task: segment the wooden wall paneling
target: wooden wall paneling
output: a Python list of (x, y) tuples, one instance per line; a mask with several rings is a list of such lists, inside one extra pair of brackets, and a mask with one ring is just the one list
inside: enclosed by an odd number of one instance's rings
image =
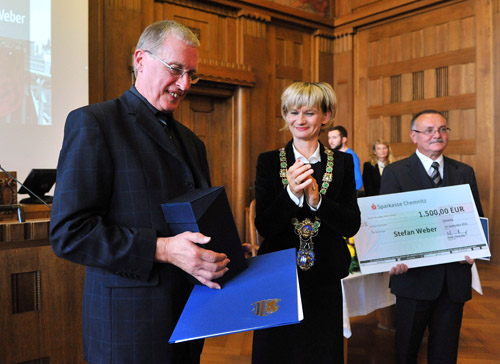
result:
[(236, 41), (235, 18), (236, 14), (228, 9), (214, 4), (194, 3), (186, 5), (180, 1), (172, 1), (172, 3), (161, 3), (158, 9), (162, 14), (162, 18), (166, 18), (175, 20), (191, 28), (199, 36), (201, 45), (199, 54), (200, 58), (213, 59), (229, 62), (236, 62), (236, 51), (237, 53)]
[[(311, 46), (311, 36), (302, 30), (294, 29), (283, 26), (275, 26), (276, 47), (275, 52), (276, 56), (275, 61), (276, 72), (275, 97), (275, 114), (277, 120), (281, 119), (281, 95), (283, 91), (287, 86), (296, 81), (311, 81), (311, 56), (310, 52)], [(283, 124), (283, 120), (277, 121), (278, 127), (275, 132), (277, 145), (273, 146), (276, 148), (282, 146), (291, 138), (290, 134), (287, 130), (283, 131), (279, 131)]]
[[(329, 83), (333, 88), (334, 80), (334, 46), (333, 35), (315, 32), (313, 46), (311, 50), (311, 54), (314, 58), (312, 64), (313, 69), (312, 76), (312, 80)], [(348, 64), (352, 66), (352, 61)]]
[(224, 185), (229, 200), (240, 236), (243, 240), (245, 227), (244, 212), (250, 198), (249, 189), (250, 183), (248, 175), (250, 169), (249, 140), (249, 100), (250, 90), (244, 87), (238, 87), (232, 97), (214, 97), (210, 95), (188, 95), (174, 115), (203, 140), (206, 146), (212, 184), (214, 186)]
[[(494, 99), (498, 100), (500, 96), (500, 9), (500, 0), (494, 0), (492, 3), (492, 20), (493, 25), (492, 30), (492, 49), (493, 61), (492, 78), (494, 89)], [(495, 242), (500, 241), (500, 228), (490, 224), (490, 238), (496, 243), (491, 247), (492, 249), (493, 261), (498, 262), (500, 254), (500, 243)], [(493, 106), (493, 137), (495, 141), (500, 140), (500, 103), (496, 102)], [(492, 216), (500, 216), (500, 183), (492, 183), (493, 191)], [(494, 144), (493, 162), (494, 160), (493, 170), (495, 171), (494, 180), (499, 181), (500, 161), (500, 143), (496, 142)]]
[[(336, 1), (336, 17), (334, 20), (335, 27), (346, 26), (357, 27), (363, 25), (383, 21), (390, 18), (436, 4), (443, 2), (443, 0), (422, 0), (418, 1), (412, 0), (378, 0), (374, 1), (368, 0), (349, 0), (345, 1)], [(346, 3), (348, 4), (337, 5), (337, 3)]]
[(104, 18), (104, 0), (89, 0), (89, 27), (88, 31), (89, 43), (89, 103), (95, 103), (104, 100), (104, 81), (105, 77), (104, 68), (104, 33), (105, 29)]
[[(410, 101), (414, 99), (414, 95), (417, 90), (416, 87), (420, 83), (416, 82), (415, 83), (415, 78), (414, 73), (409, 73), (409, 72), (401, 74), (401, 82), (402, 86), (401, 93), (401, 102), (405, 102)], [(420, 85), (423, 87), (423, 81)]]
[(103, 18), (104, 24), (104, 68), (105, 78), (103, 95), (105, 100), (109, 100), (121, 96), (125, 90), (129, 89), (133, 81), (133, 56), (137, 42), (143, 30), (142, 23), (141, 2), (138, 0), (133, 2), (129, 2), (124, 0), (117, 1), (105, 0), (105, 9)]
[(156, 14), (155, 8), (157, 3), (155, 1), (145, 0), (141, 0), (141, 26), (142, 30), (141, 31), (151, 24), (155, 21), (155, 12)]
[[(353, 122), (353, 94), (354, 90), (353, 73), (353, 33), (352, 29), (342, 33), (337, 33), (334, 40), (334, 61), (333, 65), (334, 75), (333, 86), (336, 92), (338, 105), (337, 110), (337, 114), (334, 120), (334, 125), (343, 125), (348, 131), (349, 139), (348, 144), (354, 151), (357, 130)], [(327, 143), (327, 133), (322, 138), (322, 142)]]
[(423, 71), (424, 75), (424, 98), (425, 100), (437, 98), (436, 91), (436, 70), (432, 68), (433, 69), (427, 69)]
[(50, 357), (50, 363), (69, 363), (82, 364), (86, 363), (83, 359), (82, 332), (82, 297), (85, 267), (57, 257), (53, 252), (50, 244), (37, 249), (40, 263), (42, 300), (42, 308), (40, 312), (40, 357)]
[(254, 71), (256, 82), (249, 96), (248, 115), (247, 119), (250, 125), (248, 139), (252, 141), (249, 146), (249, 168), (245, 174), (248, 178), (249, 200), (245, 201), (247, 206), (254, 197), (254, 187), (257, 158), (260, 153), (273, 149), (276, 144), (275, 103), (275, 92), (276, 88), (275, 77), (276, 70), (275, 63), (275, 53), (276, 45), (275, 28), (268, 26), (272, 18), (255, 12), (241, 12), (239, 20), (239, 36), (238, 43), (241, 44), (239, 49), (241, 62), (251, 67)]
[(166, 19), (171, 19), (172, 15), (174, 12), (169, 9), (166, 4), (160, 2), (154, 1), (153, 6), (153, 18), (151, 22), (152, 23), (158, 21), (160, 21)]
[(234, 104), (235, 113), (234, 128), (234, 141), (232, 147), (234, 151), (233, 163), (234, 175), (234, 196), (233, 205), (234, 211), (238, 212), (235, 217), (236, 223), (239, 229), (241, 239), (244, 241), (245, 237), (246, 221), (245, 208), (250, 205), (250, 186), (254, 184), (249, 180), (250, 171), (252, 167), (250, 156), (250, 121), (251, 117), (250, 108), (251, 92), (249, 88), (244, 87), (240, 87), (235, 91)]
[(369, 32), (357, 32), (353, 38), (353, 89), (354, 93), (353, 102), (353, 125), (356, 132), (356, 137), (352, 144), (361, 162), (368, 160), (370, 144), (372, 142), (373, 134), (369, 133), (369, 129), (379, 118), (370, 118), (367, 111), (369, 105), (373, 105), (373, 96), (380, 88), (380, 82), (378, 79), (373, 81), (368, 79), (368, 73), (369, 67), (374, 62), (369, 56), (374, 50), (376, 45), (368, 41)]
[[(469, 29), (469, 33), (474, 29), (475, 44), (477, 52), (476, 69), (476, 81), (478, 86), (476, 89), (477, 100), (476, 115), (476, 134), (478, 137), (476, 140), (476, 147), (477, 165), (475, 170), (483, 208), (486, 216), (490, 217), (490, 225), (497, 225), (497, 220), (500, 215), (493, 215), (495, 177), (494, 160), (490, 156), (494, 156), (494, 150), (495, 142), (493, 112), (494, 105), (493, 92), (493, 59), (492, 55), (493, 49), (492, 33), (493, 25), (493, 10), (491, 1), (487, 0), (477, 0), (474, 2), (475, 8), (475, 28)], [(494, 241), (491, 245), (496, 252), (500, 252), (500, 246), (496, 246)], [(500, 262), (500, 256), (493, 256), (493, 261)]]
[(11, 278), (13, 274), (39, 271), (40, 267), (38, 255), (36, 249), (27, 248), (13, 249), (5, 249), (6, 243), (2, 243), (0, 250), (0, 328), (0, 358), (3, 363), (19, 363), (40, 358), (40, 344), (39, 346), (40, 332), (39, 322), (40, 316), (40, 310), (36, 310), (13, 314), (13, 296)]
[(335, 11), (335, 18), (341, 18), (350, 14), (352, 10), (351, 9), (351, 1), (334, 1)]

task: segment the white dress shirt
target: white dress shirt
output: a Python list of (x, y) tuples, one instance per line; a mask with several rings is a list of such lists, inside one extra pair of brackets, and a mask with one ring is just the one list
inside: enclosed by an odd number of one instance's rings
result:
[(416, 153), (424, 167), (429, 176), (430, 177), (431, 177), (434, 170), (435, 169), (431, 166), (434, 161), (438, 162), (439, 166), (438, 168), (442, 181), (444, 178), (444, 159), (442, 153), (435, 161), (430, 158), (424, 155), (420, 152), (419, 152), (417, 148)]

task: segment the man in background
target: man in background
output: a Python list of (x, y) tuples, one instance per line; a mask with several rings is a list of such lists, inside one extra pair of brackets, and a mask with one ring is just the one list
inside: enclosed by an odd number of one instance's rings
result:
[[(396, 296), (396, 322), (395, 347), (396, 363), (416, 364), (419, 350), (425, 330), (429, 328), (428, 345), (428, 364), (436, 363), (447, 364), (456, 363), (464, 303), (471, 298), (471, 266), (475, 261), (466, 256), (465, 261), (410, 269), (403, 263), (391, 269), (390, 289)], [(450, 130), (447, 126), (447, 121), (443, 114), (434, 110), (424, 110), (412, 118), (410, 137), (417, 146), (417, 151), (408, 158), (389, 164), (384, 170), (381, 181), (380, 194), (385, 194), (464, 184), (469, 184), (480, 216), (483, 216), (474, 171), (470, 166), (442, 155), (447, 145)]]
[(330, 146), (333, 150), (338, 150), (347, 153), (351, 154), (353, 156), (356, 187), (358, 191), (362, 188), (362, 176), (360, 168), (360, 162), (359, 158), (355, 152), (347, 146), (348, 136), (347, 130), (342, 126), (335, 126), (330, 129), (328, 133), (328, 142)]
[(74, 110), (68, 115), (62, 149), (60, 153), (50, 230), (51, 243), (56, 255), (87, 267), (83, 297), (83, 319), (84, 357), (89, 363), (152, 364), (199, 364), (203, 341), (169, 344), (169, 339), (192, 289), (188, 274), (210, 288), (221, 288), (214, 280), (227, 272), (228, 259), (225, 255), (201, 248), (195, 244), (205, 244), (211, 239), (199, 233), (187, 232), (173, 236), (164, 218), (160, 205), (191, 190), (211, 186), (205, 146), (193, 132), (174, 119), (172, 115), (192, 85), (198, 81), (197, 73), (199, 40), (187, 27), (173, 21), (161, 21), (148, 26), (139, 39), (134, 55), (136, 83), (119, 98)]

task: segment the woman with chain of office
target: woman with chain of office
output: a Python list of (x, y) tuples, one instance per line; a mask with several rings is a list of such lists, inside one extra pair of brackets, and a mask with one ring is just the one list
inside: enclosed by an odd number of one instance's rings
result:
[(283, 148), (261, 154), (258, 159), (255, 188), (256, 194), (256, 228), (264, 239), (259, 250), (260, 254), (296, 247), (296, 259), (304, 316), (304, 320), (298, 324), (254, 331), (252, 363), (257, 364), (271, 363), (276, 364), (310, 363), (319, 364), (343, 363), (343, 324), (341, 279), (348, 274), (350, 256), (343, 237), (355, 235), (360, 225), (360, 213), (356, 199), (353, 159), (351, 155), (325, 147), (319, 140), (320, 133), (330, 127), (336, 112), (336, 96), (332, 87), (326, 83), (296, 82), (286, 88), (282, 95), (282, 115), (285, 121), (285, 128), (292, 133), (292, 140)]

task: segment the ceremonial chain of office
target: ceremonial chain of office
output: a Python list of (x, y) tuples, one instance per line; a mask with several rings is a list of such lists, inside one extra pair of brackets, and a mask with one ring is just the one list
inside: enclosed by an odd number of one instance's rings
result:
[[(314, 244), (312, 238), (318, 234), (321, 223), (320, 219), (316, 215), (314, 222), (311, 219), (307, 218), (299, 222), (297, 218), (292, 218), (291, 222), (294, 226), (295, 232), (299, 237), (300, 243), (296, 261), (299, 268), (306, 271), (314, 265), (315, 261)], [(324, 151), (327, 157), (327, 163), (325, 172), (322, 179), (320, 194), (325, 195), (328, 189), (333, 177), (332, 175), (334, 162), (333, 151), (325, 147)], [(286, 154), (284, 148), (281, 148), (279, 152), (280, 164), (280, 175), (284, 188), (288, 186), (288, 181), (286, 177), (288, 166), (287, 167)]]

